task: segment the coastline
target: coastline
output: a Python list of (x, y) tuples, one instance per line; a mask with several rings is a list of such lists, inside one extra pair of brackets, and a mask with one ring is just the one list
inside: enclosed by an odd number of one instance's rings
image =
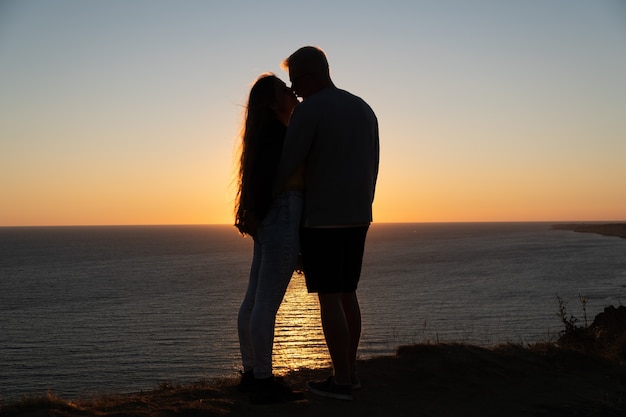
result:
[(620, 237), (621, 238), (626, 238), (626, 223), (607, 223), (601, 224), (579, 223), (568, 223), (566, 224), (556, 224), (552, 225), (552, 230), (569, 230), (582, 233), (593, 233), (608, 236)]
[[(396, 415), (450, 416), (473, 415), (481, 416), (497, 415), (604, 416), (626, 416), (626, 377), (624, 368), (571, 352), (547, 347), (527, 349), (529, 344), (483, 348), (465, 344), (437, 344), (401, 347), (395, 355), (378, 357), (359, 362), (364, 389), (355, 393), (355, 401), (347, 404), (321, 399), (309, 394), (303, 402), (260, 407), (248, 404), (247, 397), (236, 392), (237, 377), (235, 373), (227, 379), (214, 379), (177, 386), (165, 382), (153, 387), (150, 382), (140, 394), (135, 387), (112, 395), (106, 391), (85, 391), (91, 393), (72, 400), (56, 397), (54, 391), (49, 395), (30, 399), (31, 411), (17, 410), (0, 397), (0, 416), (19, 416), (50, 415), (72, 417), (80, 415), (122, 416), (217, 415), (248, 416), (337, 415), (338, 411), (351, 415), (379, 416)], [(329, 369), (302, 369), (284, 376), (296, 389), (304, 389), (304, 382), (309, 379), (324, 379)], [(597, 237), (591, 244), (622, 247), (617, 241)], [(605, 376), (614, 385), (609, 387), (600, 381), (597, 387), (593, 384)], [(532, 379), (543, 389), (532, 389), (524, 384)], [(556, 233), (558, 239), (567, 240), (568, 233)], [(551, 224), (541, 224), (543, 234)], [(569, 377), (578, 385), (570, 384)]]

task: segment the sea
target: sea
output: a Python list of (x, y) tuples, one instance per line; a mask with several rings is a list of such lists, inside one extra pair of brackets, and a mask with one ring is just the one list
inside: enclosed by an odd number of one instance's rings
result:
[[(241, 367), (236, 325), (238, 309), (246, 289), (252, 252), (252, 239), (241, 237), (231, 225), (194, 226), (0, 227), (0, 402), (50, 393), (68, 399), (97, 395), (137, 392), (156, 388), (162, 384), (184, 384), (224, 377), (236, 377)], [(558, 314), (560, 306), (581, 325), (588, 324), (607, 306), (620, 306), (626, 299), (626, 239), (550, 228), (552, 223), (425, 223), (371, 224), (358, 294), (362, 310), (363, 328), (359, 358), (393, 354), (400, 345), (420, 343), (465, 343), (488, 347), (505, 343), (526, 344), (555, 341), (564, 328)], [(276, 374), (298, 369), (328, 367), (330, 363), (320, 325), (317, 297), (306, 292), (303, 275), (294, 274), (277, 318), (274, 354)]]

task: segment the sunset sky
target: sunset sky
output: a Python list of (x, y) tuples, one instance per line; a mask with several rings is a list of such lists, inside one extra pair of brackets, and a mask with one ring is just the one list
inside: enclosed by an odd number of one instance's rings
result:
[(565, 0), (299, 1), (0, 0), (0, 226), (29, 225), (194, 224), (232, 223), (237, 136), (249, 86), (261, 72), (271, 71), (288, 80), (279, 62), (302, 45), (318, 45), (327, 52), (335, 84), (366, 99), (378, 115), (381, 134), (381, 164), (374, 212), (375, 222), (543, 221), (626, 220), (626, 2), (619, 0)]

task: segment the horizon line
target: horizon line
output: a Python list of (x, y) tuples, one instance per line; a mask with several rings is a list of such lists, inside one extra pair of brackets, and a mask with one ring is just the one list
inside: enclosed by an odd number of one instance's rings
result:
[[(398, 221), (372, 222), (371, 225), (378, 224), (461, 224), (512, 223), (550, 223), (559, 224), (606, 223), (626, 223), (626, 220), (493, 220), (481, 220), (479, 221)], [(143, 224), (139, 223), (129, 224), (54, 224), (48, 225), (44, 224), (38, 225), (0, 225), (0, 228), (35, 228), (39, 227), (43, 228), (66, 227), (175, 227), (188, 226), (192, 227), (207, 226), (228, 226), (235, 227), (230, 223), (147, 223)]]

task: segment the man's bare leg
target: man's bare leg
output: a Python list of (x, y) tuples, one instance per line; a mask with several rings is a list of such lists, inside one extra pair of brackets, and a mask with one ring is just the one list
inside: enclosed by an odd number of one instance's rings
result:
[(357, 352), (360, 340), (361, 332), (361, 314), (357, 296), (355, 292), (345, 293), (342, 296), (342, 304), (348, 327), (350, 339), (349, 344), (350, 375), (351, 379), (356, 376), (356, 368)]
[(351, 351), (351, 343), (350, 330), (343, 303), (343, 294), (339, 293), (325, 294), (318, 294), (320, 303), (321, 319), (323, 329), (328, 349), (333, 363), (335, 383), (339, 385), (347, 385), (351, 384), (351, 370), (352, 366), (350, 357)]

